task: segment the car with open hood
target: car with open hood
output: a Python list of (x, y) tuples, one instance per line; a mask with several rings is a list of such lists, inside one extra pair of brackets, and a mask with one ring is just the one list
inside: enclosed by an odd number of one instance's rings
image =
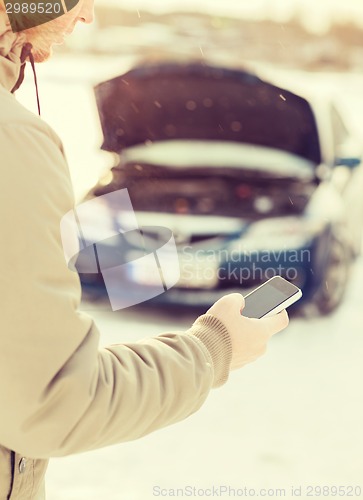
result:
[[(315, 99), (263, 79), (249, 71), (216, 66), (203, 62), (143, 64), (94, 88), (104, 137), (103, 149), (116, 154), (116, 164), (86, 196), (87, 215), (84, 219), (83, 247), (89, 247), (96, 240), (109, 268), (117, 262), (117, 240), (102, 238), (105, 227), (124, 234), (128, 215), (136, 217), (141, 230), (143, 252), (154, 251), (163, 239), (163, 227), (173, 232), (180, 270), (174, 285), (153, 299), (157, 302), (208, 305), (225, 293), (238, 291), (244, 294), (274, 275), (280, 275), (302, 288), (304, 301), (315, 305), (320, 314), (330, 312), (341, 302), (348, 280), (351, 263), (360, 251), (363, 215), (363, 172), (360, 152), (334, 103), (325, 96)], [(134, 259), (134, 264), (128, 267), (119, 289), (121, 295), (136, 286), (153, 288), (155, 279), (141, 259)], [(78, 270), (85, 287), (100, 287), (104, 285), (102, 274), (82, 272), (81, 265)], [(132, 204), (133, 215), (125, 206), (119, 206), (107, 195), (126, 188)], [(140, 248), (140, 239), (129, 241), (127, 262)]]

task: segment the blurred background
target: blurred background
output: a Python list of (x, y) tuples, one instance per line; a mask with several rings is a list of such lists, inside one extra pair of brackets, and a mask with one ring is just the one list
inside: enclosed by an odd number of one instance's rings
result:
[[(363, 98), (363, 7), (360, 0), (333, 1), (281, 0), (232, 0), (170, 1), (152, 0), (115, 1), (97, 0), (95, 23), (91, 26), (79, 26), (63, 46), (55, 46), (53, 59), (37, 67), (43, 119), (52, 125), (63, 141), (70, 166), (76, 199), (79, 204), (111, 170), (120, 167), (120, 154), (102, 150), (103, 132), (94, 94), (94, 85), (124, 74), (135, 66), (175, 62), (187, 64), (193, 62), (223, 68), (233, 68), (254, 73), (283, 88), (309, 89), (315, 95), (314, 110), (329, 95), (344, 121), (344, 139), (335, 146), (321, 146), (321, 158), (314, 163), (314, 179), (301, 176), (288, 182), (303, 201), (283, 239), (295, 237), (305, 231), (306, 215), (319, 217), (335, 228), (334, 239), (326, 238), (325, 230), (305, 237), (311, 242), (322, 241), (327, 249), (319, 268), (327, 266), (327, 274), (320, 277), (321, 287), (303, 308), (295, 313), (288, 329), (272, 339), (268, 354), (257, 362), (230, 376), (228, 384), (212, 393), (200, 411), (185, 421), (134, 442), (72, 457), (51, 460), (46, 491), (50, 500), (78, 500), (107, 499), (148, 500), (158, 496), (177, 497), (176, 488), (195, 487), (193, 498), (208, 495), (207, 488), (224, 486), (224, 496), (334, 497), (338, 488), (344, 496), (363, 497), (363, 389), (361, 305), (363, 270), (360, 248), (363, 213), (358, 210), (363, 187), (361, 162)], [(187, 330), (206, 304), (191, 308), (187, 301), (177, 308), (167, 303), (145, 304), (112, 313), (106, 298), (97, 289), (95, 294), (85, 293), (82, 308), (94, 316), (101, 331), (101, 345), (134, 340), (164, 332)], [(257, 188), (254, 177), (247, 186), (241, 181), (239, 193), (250, 193), (258, 220), (270, 219), (282, 191), (275, 192), (268, 182)], [(19, 100), (36, 113), (36, 99), (31, 75), (29, 70), (26, 81), (18, 94)], [(329, 143), (328, 130), (337, 126), (329, 112), (321, 111), (318, 134), (322, 144)], [(193, 217), (200, 216), (185, 193), (178, 215)], [(355, 212), (349, 237), (336, 236), (336, 227), (345, 226)], [(324, 191), (334, 192), (330, 198), (317, 197), (315, 187), (319, 183), (325, 186)], [(327, 298), (329, 286), (342, 288), (336, 296)], [(193, 293), (205, 293), (205, 285), (194, 287)], [(292, 215), (284, 209), (278, 218)], [(208, 218), (220, 216), (209, 209)], [(325, 299), (325, 310), (318, 305)], [(338, 225), (334, 227), (337, 210)]]

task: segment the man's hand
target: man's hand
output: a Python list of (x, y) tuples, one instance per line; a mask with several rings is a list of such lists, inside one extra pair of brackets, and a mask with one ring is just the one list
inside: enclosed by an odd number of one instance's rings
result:
[(230, 334), (232, 342), (232, 353), (231, 370), (240, 368), (246, 364), (254, 361), (265, 353), (268, 340), (276, 333), (286, 328), (289, 322), (288, 316), (285, 310), (274, 316), (258, 319), (253, 319), (245, 317), (241, 314), (245, 304), (244, 297), (238, 293), (232, 293), (221, 298), (206, 312), (216, 317), (226, 326)]

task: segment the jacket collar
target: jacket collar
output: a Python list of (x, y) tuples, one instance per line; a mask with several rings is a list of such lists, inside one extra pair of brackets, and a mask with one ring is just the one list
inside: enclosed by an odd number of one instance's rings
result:
[(0, 85), (12, 92), (21, 77), (22, 67), (25, 63), (25, 55), (23, 51), (23, 47), (25, 43), (25, 38), (23, 34), (14, 34), (4, 14), (0, 13)]

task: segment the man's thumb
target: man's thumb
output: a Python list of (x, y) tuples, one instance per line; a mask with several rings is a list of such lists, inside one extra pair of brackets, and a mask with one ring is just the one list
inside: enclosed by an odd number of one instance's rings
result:
[(238, 309), (241, 313), (245, 305), (245, 301), (243, 295), (238, 293), (232, 293), (226, 295), (222, 297), (217, 301), (212, 306), (207, 312), (207, 314), (218, 314), (220, 311), (226, 315), (227, 311), (234, 312)]

